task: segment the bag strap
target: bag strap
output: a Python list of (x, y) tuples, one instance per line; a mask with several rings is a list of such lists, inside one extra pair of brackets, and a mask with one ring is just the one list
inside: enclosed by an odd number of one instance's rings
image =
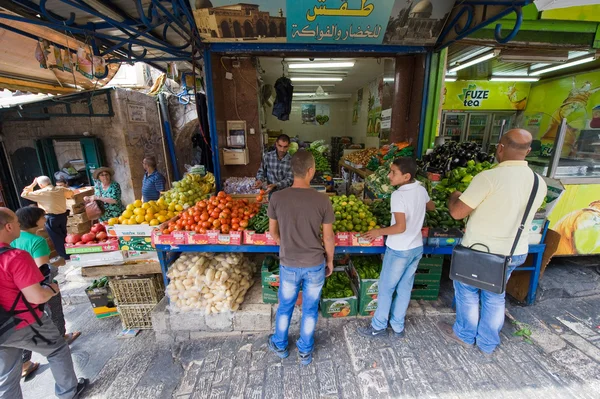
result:
[(509, 257), (511, 259), (516, 249), (518, 242), (524, 229), (527, 218), (530, 212), (538, 190), (539, 184), (539, 178), (537, 174), (533, 171), (534, 177), (534, 181), (532, 190), (530, 194), (526, 208), (516, 235), (515, 240), (512, 246)]

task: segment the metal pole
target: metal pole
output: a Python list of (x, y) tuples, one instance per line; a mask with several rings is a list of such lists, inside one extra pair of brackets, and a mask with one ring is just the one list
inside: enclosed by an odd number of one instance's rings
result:
[(418, 143), (416, 156), (419, 158), (423, 155), (423, 144), (424, 140), (425, 124), (426, 120), (429, 91), (430, 79), (430, 70), (432, 59), (432, 52), (428, 52), (426, 55), (424, 81), (422, 97), (421, 111), (419, 129)]
[(218, 136), (216, 124), (216, 114), (214, 104), (214, 99), (215, 97), (213, 83), (211, 51), (206, 47), (203, 54), (204, 64), (205, 83), (207, 104), (208, 107), (207, 112), (209, 123), (209, 132), (212, 155), (214, 176), (215, 176), (215, 182), (217, 190), (220, 190), (221, 184), (221, 175), (219, 155)]
[(165, 94), (161, 93), (159, 96), (159, 101), (165, 136), (170, 155), (174, 178), (176, 181), (180, 180), (179, 170), (177, 166), (177, 162), (173, 140), (170, 119), (168, 108), (168, 102)]
[(564, 117), (561, 123), (560, 129), (555, 139), (552, 156), (547, 173), (547, 177), (554, 178), (558, 165), (561, 155), (567, 130), (567, 121)]

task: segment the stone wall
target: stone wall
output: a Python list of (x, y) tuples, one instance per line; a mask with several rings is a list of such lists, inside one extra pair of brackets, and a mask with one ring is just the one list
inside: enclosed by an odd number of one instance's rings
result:
[[(113, 117), (70, 117), (54, 116), (47, 120), (6, 121), (2, 123), (2, 131), (7, 152), (14, 164), (14, 155), (17, 151), (21, 152), (25, 149), (35, 151), (35, 140), (59, 136), (83, 137), (85, 132), (88, 137), (97, 137), (103, 144), (106, 165), (114, 169), (116, 181), (121, 185), (123, 202), (130, 203), (136, 198), (141, 198), (141, 185), (144, 172), (141, 163), (145, 155), (153, 155), (157, 158), (159, 171), (167, 176), (167, 163), (163, 149), (162, 131), (160, 126), (156, 99), (134, 91), (117, 89), (110, 92), (114, 115)], [(96, 113), (108, 113), (108, 102), (105, 95), (92, 96), (92, 106)], [(88, 108), (87, 99), (70, 104), (73, 113), (86, 112)], [(65, 113), (65, 104), (59, 103), (48, 108), (48, 113)], [(137, 119), (146, 121), (131, 122), (129, 105), (141, 107), (136, 109), (139, 113)], [(19, 178), (15, 179), (19, 193), (25, 184)]]

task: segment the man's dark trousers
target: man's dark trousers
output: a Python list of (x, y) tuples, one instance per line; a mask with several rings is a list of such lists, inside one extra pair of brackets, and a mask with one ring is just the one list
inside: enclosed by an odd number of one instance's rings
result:
[(48, 214), (46, 219), (45, 228), (49, 236), (52, 241), (57, 252), (62, 258), (66, 260), (70, 258), (70, 256), (66, 254), (64, 245), (67, 234), (67, 222), (68, 212), (61, 214)]

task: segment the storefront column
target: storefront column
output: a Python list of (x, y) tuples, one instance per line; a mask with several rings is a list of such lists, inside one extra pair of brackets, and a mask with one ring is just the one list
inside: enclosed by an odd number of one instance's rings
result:
[(397, 56), (395, 62), (395, 86), (392, 110), (392, 123), (390, 135), (390, 142), (410, 141), (416, 149), (418, 144), (419, 136), (422, 103), (426, 64), (426, 54), (417, 54), (408, 56)]
[(423, 127), (422, 148), (422, 154), (429, 148), (433, 148), (436, 135), (439, 128), (438, 123), (441, 118), (441, 105), (442, 91), (444, 87), (444, 80), (447, 56), (447, 47), (441, 51), (432, 55), (430, 70), (428, 76), (429, 81), (427, 101), (425, 109), (425, 122)]

